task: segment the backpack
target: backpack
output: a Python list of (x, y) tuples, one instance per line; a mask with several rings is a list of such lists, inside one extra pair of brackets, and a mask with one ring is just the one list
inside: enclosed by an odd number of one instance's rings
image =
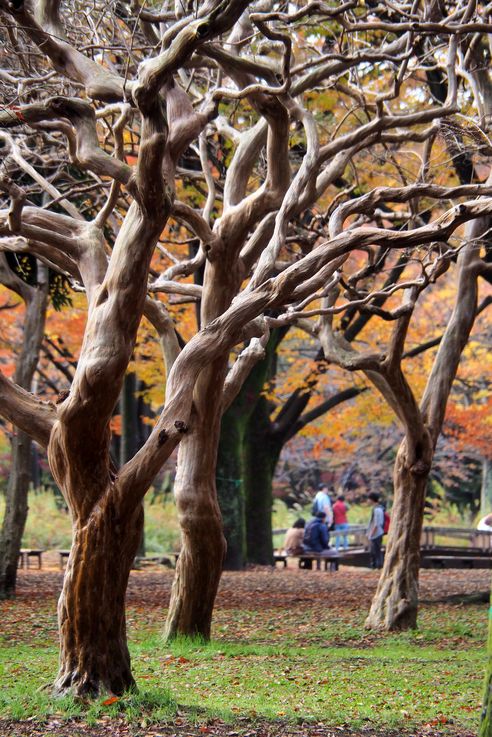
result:
[(390, 526), (390, 519), (391, 519), (389, 514), (385, 509), (384, 511), (384, 517), (383, 534), (387, 534), (389, 530)]
[(303, 540), (303, 544), (308, 548), (312, 548), (314, 542), (312, 539), (312, 532), (313, 528), (316, 523), (316, 520), (311, 520), (306, 526), (304, 532)]
[(318, 500), (315, 498), (312, 505), (311, 512), (311, 513), (314, 518), (317, 514), (319, 510), (320, 512), (318, 505)]

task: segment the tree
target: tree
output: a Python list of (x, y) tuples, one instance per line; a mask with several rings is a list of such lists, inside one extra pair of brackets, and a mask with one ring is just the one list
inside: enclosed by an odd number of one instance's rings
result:
[(425, 288), (431, 275), (426, 275), (386, 318), (396, 320), (388, 346), (380, 353), (367, 353), (359, 355), (333, 332), (329, 307), (323, 328), (323, 337), (326, 355), (351, 370), (362, 370), (380, 391), (403, 425), (405, 437), (399, 448), (394, 468), (394, 489), (393, 522), (389, 533), (383, 570), (366, 624), (374, 628), (403, 629), (416, 626), (418, 605), (418, 578), (420, 558), (420, 540), (428, 479), (437, 442), (444, 420), (447, 402), (458, 368), (461, 355), (467, 343), (477, 312), (478, 277), (488, 269), (480, 257), (480, 240), (488, 232), (489, 220), (485, 218), (476, 220), (468, 227), (457, 261), (458, 269), (456, 297), (453, 310), (433, 364), (422, 398), (419, 403), (402, 369), (402, 361), (406, 337), (411, 317), (420, 292)]
[[(359, 251), (371, 260), (378, 249), (428, 254), (429, 269), (438, 276), (443, 251), (434, 242), (446, 243), (466, 222), (474, 222), (492, 212), (492, 187), (478, 184), (462, 187), (421, 184), (433, 171), (410, 172), (404, 203), (422, 195), (463, 201), (426, 223), (405, 212), (392, 230), (360, 194), (359, 220), (345, 227), (344, 197), (331, 197), (337, 178), (366, 157), (379, 159), (391, 146), (433, 147), (439, 119), (453, 119), (457, 109), (455, 74), (458, 45), (487, 30), (475, 8), (448, 16), (439, 23), (427, 20), (427, 9), (415, 11), (415, 21), (391, 4), (380, 9), (375, 21), (368, 10), (351, 2), (335, 7), (312, 3), (265, 10), (244, 0), (214, 0), (160, 13), (119, 2), (116, 16), (106, 4), (95, 5), (96, 24), (74, 3), (68, 25), (58, 2), (35, 2), (34, 15), (25, 3), (0, 0), (0, 8), (16, 31), (4, 38), (13, 67), (2, 76), (12, 101), (0, 115), (9, 162), (29, 179), (18, 192), (4, 176), (9, 195), (0, 214), (1, 248), (31, 254), (68, 276), (87, 297), (87, 321), (80, 355), (68, 395), (63, 394), (51, 405), (0, 375), (0, 414), (47, 448), (50, 467), (72, 514), (74, 537), (59, 605), (61, 656), (56, 693), (93, 694), (105, 689), (117, 694), (134, 685), (126, 639), (124, 601), (129, 572), (141, 534), (143, 497), (165, 460), (179, 443), (175, 493), (183, 538), (167, 621), (168, 638), (181, 633), (208, 637), (225, 548), (215, 486), (215, 468), (221, 416), (264, 351), (271, 330), (324, 310), (321, 303), (341, 281), (357, 280)], [(163, 350), (166, 378), (166, 402), (146, 443), (119, 469), (110, 459), (110, 424), (134, 347), (143, 314), (151, 321)], [(449, 78), (449, 94), (443, 104), (421, 93), (416, 39), (435, 37), (449, 50), (443, 73)], [(174, 305), (163, 294), (200, 302), (197, 330), (184, 346)], [(331, 207), (311, 240), (296, 237), (296, 229), (304, 212)], [(314, 88), (343, 99), (343, 106), (316, 111)], [(344, 310), (378, 298), (371, 285), (364, 297), (350, 290)], [(30, 180), (50, 197), (42, 208), (29, 201)], [(399, 195), (372, 189), (372, 202), (399, 201)], [(357, 106), (327, 128), (327, 121), (349, 101)], [(186, 249), (182, 260), (163, 245), (170, 239)], [(313, 46), (321, 52), (327, 33), (335, 38), (335, 51), (312, 53)], [(54, 169), (52, 178), (40, 174), (32, 163), (41, 160)], [(383, 71), (386, 92), (373, 91), (376, 72)], [(419, 282), (414, 275), (398, 287), (411, 292)], [(18, 80), (26, 80), (28, 92), (18, 101)], [(203, 278), (186, 282), (203, 268)]]
[[(11, 598), (15, 593), (18, 563), (28, 507), (27, 501), (32, 459), (32, 446), (30, 434), (20, 429), (12, 433), (10, 469), (6, 493), (6, 502), (3, 522), (0, 534), (0, 598)], [(34, 373), (38, 362), (41, 344), (43, 338), (48, 294), (48, 275), (46, 267), (41, 264), (31, 264), (32, 272), (27, 279), (23, 279), (10, 268), (5, 254), (0, 253), (0, 282), (20, 297), (25, 305), (25, 317), (21, 349), (16, 361), (14, 380), (17, 385), (27, 391), (31, 391)]]

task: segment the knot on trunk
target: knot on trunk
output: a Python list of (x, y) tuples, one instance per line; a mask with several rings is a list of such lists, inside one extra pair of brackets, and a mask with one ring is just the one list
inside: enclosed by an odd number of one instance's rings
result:
[(163, 430), (159, 432), (158, 437), (158, 442), (159, 446), (161, 446), (165, 444), (165, 443), (169, 437), (167, 430)]
[(179, 433), (184, 434), (188, 432), (188, 426), (185, 422), (178, 420), (174, 423), (175, 428), (177, 429)]
[(412, 474), (416, 476), (426, 476), (430, 471), (430, 464), (426, 461), (422, 459), (418, 459), (409, 469)]

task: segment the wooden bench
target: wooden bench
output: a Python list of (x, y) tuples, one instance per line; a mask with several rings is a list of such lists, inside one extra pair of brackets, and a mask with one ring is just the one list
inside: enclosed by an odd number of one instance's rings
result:
[(287, 566), (287, 556), (285, 553), (275, 552), (274, 555), (274, 564), (275, 566), (278, 562), (283, 564), (283, 567), (286, 568)]
[(38, 569), (41, 569), (42, 565), (42, 556), (43, 550), (35, 549), (21, 549), (19, 555), (19, 568), (30, 568), (30, 558), (37, 558), (38, 564)]
[(70, 550), (58, 550), (59, 558), (59, 564), (60, 570), (63, 570), (65, 562), (66, 561), (67, 561), (70, 554)]
[(288, 558), (297, 560), (299, 568), (302, 568), (308, 570), (312, 570), (314, 560), (316, 563), (316, 570), (321, 570), (321, 563), (324, 562), (324, 570), (338, 571), (340, 555), (327, 557), (316, 553), (307, 553), (299, 555), (288, 555), (284, 552), (276, 551), (274, 553), (274, 565), (281, 563), (285, 569), (288, 565)]
[(420, 567), (426, 569), (492, 569), (492, 557), (488, 556), (472, 556), (455, 554), (457, 555), (431, 555), (422, 557)]
[(314, 561), (316, 564), (316, 570), (321, 570), (321, 565), (323, 562), (325, 571), (329, 569), (330, 571), (335, 572), (339, 570), (339, 565), (340, 555), (326, 556), (314, 553), (305, 553), (296, 557), (298, 560), (298, 566), (303, 569), (312, 570)]

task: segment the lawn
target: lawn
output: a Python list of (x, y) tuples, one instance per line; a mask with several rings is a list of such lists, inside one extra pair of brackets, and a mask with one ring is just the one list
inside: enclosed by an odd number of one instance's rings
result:
[(109, 703), (80, 704), (67, 699), (53, 701), (44, 687), (55, 677), (57, 657), (55, 604), (62, 574), (32, 571), (22, 574), (16, 602), (0, 602), (2, 625), (0, 639), (0, 720), (0, 734), (76, 735), (83, 722), (85, 734), (167, 734), (171, 724), (176, 731), (168, 734), (305, 734), (340, 735), (344, 734), (473, 735), (477, 730), (485, 655), (487, 604), (474, 602), (472, 594), (488, 588), (488, 572), (422, 572), (422, 607), (419, 631), (397, 635), (374, 634), (363, 629), (367, 604), (377, 579), (372, 571), (342, 568), (338, 574), (294, 570), (258, 571), (225, 574), (218, 599), (211, 644), (182, 641), (167, 646), (160, 636), (173, 573), (165, 571), (135, 572), (131, 578), (128, 602), (129, 639), (139, 692)]

